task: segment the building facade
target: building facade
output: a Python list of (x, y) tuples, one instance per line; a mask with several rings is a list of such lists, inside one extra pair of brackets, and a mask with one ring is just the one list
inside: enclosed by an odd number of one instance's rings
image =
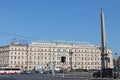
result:
[[(16, 43), (18, 44), (13, 43), (7, 46), (1, 46), (0, 49), (0, 65), (4, 67), (13, 67), (18, 66), (22, 68), (20, 69), (25, 69), (30, 70), (35, 69), (37, 70), (40, 66), (44, 69), (51, 69), (53, 68), (60, 69), (64, 67), (64, 68), (68, 68), (68, 69), (72, 67), (72, 69), (88, 69), (86, 70), (95, 69), (101, 69), (101, 50), (99, 46), (92, 45), (87, 43), (82, 43), (64, 42), (46, 41), (35, 41), (37, 42), (33, 42), (30, 44), (22, 44)], [(113, 67), (112, 52), (110, 49), (107, 49), (108, 56), (110, 60), (109, 65), (109, 67)], [(61, 61), (61, 56), (65, 56), (66, 58), (66, 62), (63, 64)], [(71, 53), (72, 51), (72, 55)]]
[(113, 63), (114, 67), (118, 69), (120, 72), (120, 56), (115, 56), (114, 60), (113, 58)]

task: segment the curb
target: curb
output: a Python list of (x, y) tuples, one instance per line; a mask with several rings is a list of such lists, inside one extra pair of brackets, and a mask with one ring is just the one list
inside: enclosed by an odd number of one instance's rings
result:
[(113, 80), (115, 79), (107, 78), (92, 78), (80, 77), (68, 77), (56, 76), (51, 76), (51, 78), (59, 78), (63, 79), (61, 78), (68, 79), (74, 79), (87, 80)]

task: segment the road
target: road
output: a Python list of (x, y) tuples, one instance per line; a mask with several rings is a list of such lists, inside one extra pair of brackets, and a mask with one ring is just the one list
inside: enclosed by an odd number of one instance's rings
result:
[[(0, 75), (0, 80), (113, 80), (115, 79), (109, 79), (111, 78), (107, 79), (99, 79), (101, 78), (97, 79), (99, 78), (96, 79), (92, 77), (92, 74), (86, 73), (80, 73), (82, 74), (77, 75), (79, 74), (66, 74), (65, 73), (64, 78), (62, 74), (58, 74), (54, 76), (51, 74), (18, 74), (4, 75)], [(116, 80), (120, 80), (120, 78), (118, 79), (116, 79)], [(5, 78), (2, 78), (3, 77)]]

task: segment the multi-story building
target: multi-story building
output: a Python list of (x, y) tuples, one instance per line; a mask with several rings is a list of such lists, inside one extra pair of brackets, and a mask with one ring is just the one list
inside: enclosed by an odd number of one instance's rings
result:
[(120, 72), (120, 56), (115, 56), (114, 60), (113, 58), (113, 63), (114, 67), (118, 69)]
[[(15, 43), (15, 42), (7, 46), (1, 46), (0, 49), (0, 62), (1, 66), (6, 66), (13, 67), (18, 66), (22, 68), (22, 69), (26, 69), (30, 70), (32, 69), (36, 69), (41, 66), (44, 68), (42, 69), (48, 69), (49, 66), (51, 70), (54, 65), (54, 68), (59, 68), (59, 69), (63, 67), (63, 66), (67, 68), (73, 67), (71, 68), (74, 69), (100, 69), (101, 67), (101, 53), (100, 46), (97, 46), (86, 43), (82, 43), (64, 42), (47, 41), (35, 41), (37, 42), (33, 42), (30, 44), (23, 44)], [(112, 52), (110, 49), (107, 49), (108, 56), (110, 60), (109, 65), (109, 67), (113, 67)], [(65, 56), (66, 58), (66, 62), (63, 64), (61, 61), (61, 56)]]

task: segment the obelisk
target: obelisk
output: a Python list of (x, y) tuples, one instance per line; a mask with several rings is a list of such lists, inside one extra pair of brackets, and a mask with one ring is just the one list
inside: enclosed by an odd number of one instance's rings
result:
[(102, 7), (101, 9), (101, 66), (102, 64), (101, 68), (104, 69), (102, 68), (107, 68), (108, 66), (107, 56), (106, 47), (106, 39), (105, 26), (104, 15)]

